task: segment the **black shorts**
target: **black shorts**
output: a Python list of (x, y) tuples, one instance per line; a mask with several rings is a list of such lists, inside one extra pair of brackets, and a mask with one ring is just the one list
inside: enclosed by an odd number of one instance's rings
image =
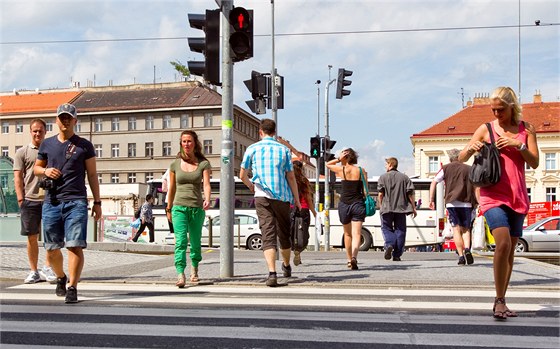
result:
[(24, 200), (21, 205), (20, 209), (21, 217), (21, 230), (20, 234), (23, 236), (35, 235), (40, 233), (41, 231), (42, 205), (42, 201), (34, 201)]
[(358, 201), (351, 204), (348, 204), (341, 202), (338, 203), (338, 209), (339, 217), (340, 221), (343, 225), (348, 224), (352, 221), (361, 221), (361, 222), (365, 221), (366, 214), (364, 202)]

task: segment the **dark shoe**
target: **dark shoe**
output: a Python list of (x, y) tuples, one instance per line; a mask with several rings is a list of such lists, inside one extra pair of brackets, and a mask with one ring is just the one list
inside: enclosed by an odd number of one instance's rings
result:
[(360, 269), (358, 267), (358, 263), (356, 259), (357, 258), (352, 258), (350, 263), (351, 265), (351, 270), (356, 270)]
[(392, 252), (393, 250), (393, 246), (387, 246), (385, 249), (384, 255), (384, 259), (386, 260), (390, 260), (391, 258)]
[(499, 320), (506, 320), (508, 316), (507, 315), (508, 310), (504, 311), (496, 311), (496, 305), (501, 304), (505, 305), (505, 298), (495, 298), (495, 302), (493, 308), (493, 315), (494, 319)]
[(468, 250), (466, 250), (465, 253), (466, 262), (469, 266), (470, 265), (474, 263), (474, 259), (470, 251)]
[(282, 269), (284, 278), (285, 277), (291, 277), (291, 274), (292, 270), (290, 265), (286, 266), (282, 263)]
[(55, 292), (57, 296), (61, 297), (66, 295), (66, 285), (68, 280), (66, 275), (61, 278), (57, 278), (57, 283), (56, 290)]
[(460, 256), (458, 261), (458, 265), (465, 265), (466, 263), (466, 261), (464, 256)]
[(393, 257), (393, 261), (401, 261), (401, 258), (399, 257)]
[(77, 290), (75, 287), (71, 286), (67, 289), (65, 300), (65, 303), (77, 303), (78, 301), (77, 294)]
[(266, 286), (270, 287), (274, 287), (278, 286), (277, 280), (277, 276), (275, 272), (274, 274), (269, 274), (268, 278), (266, 282)]

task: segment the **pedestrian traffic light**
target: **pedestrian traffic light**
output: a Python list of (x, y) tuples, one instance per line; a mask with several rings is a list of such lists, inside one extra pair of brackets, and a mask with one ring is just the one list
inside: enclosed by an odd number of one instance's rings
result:
[(239, 62), (253, 57), (253, 10), (247, 10), (242, 7), (235, 7), (230, 11), (229, 22), (232, 28), (229, 40), (232, 55), (231, 57), (233, 62)]
[(328, 137), (324, 137), (322, 143), (323, 153), (326, 158), (328, 153), (329, 155), (332, 148), (333, 148), (336, 143), (336, 141), (332, 140)]
[(250, 80), (245, 80), (244, 83), (248, 89), (251, 93), (253, 100), (249, 101), (245, 101), (253, 113), (258, 114), (266, 114), (266, 105), (265, 100), (268, 88), (267, 85), (267, 75), (256, 71), (252, 71)]
[(187, 65), (190, 72), (196, 75), (201, 76), (208, 82), (214, 85), (221, 86), (220, 77), (220, 10), (206, 10), (206, 14), (188, 14), (189, 23), (192, 28), (204, 30), (205, 38), (188, 38), (188, 43), (190, 50), (194, 52), (203, 53), (205, 57), (205, 61), (188, 61)]
[(319, 158), (321, 153), (321, 141), (320, 143), (321, 138), (319, 136), (315, 136), (310, 138), (310, 156), (313, 158)]
[(345, 90), (344, 87), (351, 85), (352, 81), (346, 80), (345, 81), (345, 77), (352, 76), (353, 72), (348, 70), (343, 69), (345, 68), (340, 68), (338, 71), (337, 87), (336, 96), (337, 99), (341, 99), (345, 96), (350, 95), (351, 91), (349, 90)]

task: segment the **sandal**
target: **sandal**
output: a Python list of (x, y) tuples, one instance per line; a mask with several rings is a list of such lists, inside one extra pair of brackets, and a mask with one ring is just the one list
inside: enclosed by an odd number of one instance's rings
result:
[(507, 317), (518, 317), (518, 315), (515, 311), (511, 311), (510, 309), (506, 307), (506, 308), (505, 312)]
[(493, 315), (494, 319), (499, 320), (506, 320), (508, 316), (507, 315), (507, 310), (505, 311), (496, 311), (496, 305), (501, 304), (503, 304), (505, 307), (505, 298), (500, 298), (496, 297), (495, 300), (493, 308)]
[(198, 271), (198, 267), (191, 267), (191, 269), (190, 282), (194, 283), (198, 283), (199, 282)]
[(347, 264), (347, 266), (349, 269), (353, 267), (352, 266), (351, 261), (348, 261)]
[(179, 275), (178, 273), (178, 278), (176, 284), (177, 287), (179, 288), (183, 288), (185, 285), (186, 284), (185, 277), (184, 273), (180, 273)]

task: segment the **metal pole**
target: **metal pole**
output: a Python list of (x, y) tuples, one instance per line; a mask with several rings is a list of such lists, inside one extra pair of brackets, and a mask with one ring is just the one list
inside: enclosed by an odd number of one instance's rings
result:
[(233, 154), (233, 79), (233, 65), (231, 57), (229, 44), (230, 28), (228, 18), (233, 6), (233, 0), (223, 0), (222, 3), (222, 64), (222, 134), (221, 157), (220, 200), (220, 217), (221, 223), (220, 246), (220, 277), (231, 277), (234, 275), (233, 268), (233, 237), (234, 215), (233, 201), (234, 197)]
[[(315, 193), (315, 210), (316, 214), (315, 221), (315, 251), (319, 251), (320, 245), (320, 240), (319, 242), (321, 228), (320, 225), (319, 212), (320, 190), (319, 181), (320, 183), (320, 177), (319, 158), (316, 158), (316, 170)], [(317, 87), (317, 136), (320, 137), (320, 83), (322, 82), (318, 79), (316, 83)]]
[[(327, 149), (324, 154), (325, 162), (325, 175), (324, 212), (325, 220), (324, 224), (325, 230), (324, 232), (325, 236), (325, 251), (330, 251), (330, 199), (329, 176), (329, 172), (326, 166), (327, 160), (330, 154), (330, 150)], [(329, 114), (328, 110), (329, 90), (329, 86), (337, 80), (330, 80), (330, 69), (333, 67), (329, 65), (329, 80), (325, 87), (325, 143), (327, 143), (329, 139)]]
[(277, 132), (276, 137), (278, 134), (277, 107), (277, 92), (276, 77), (277, 75), (275, 65), (275, 23), (274, 19), (275, 17), (274, 4), (274, 0), (271, 0), (271, 25), (272, 57), (271, 80), (272, 86), (271, 90), (272, 96), (271, 95), (272, 109), (272, 118), (276, 124), (276, 128)]

